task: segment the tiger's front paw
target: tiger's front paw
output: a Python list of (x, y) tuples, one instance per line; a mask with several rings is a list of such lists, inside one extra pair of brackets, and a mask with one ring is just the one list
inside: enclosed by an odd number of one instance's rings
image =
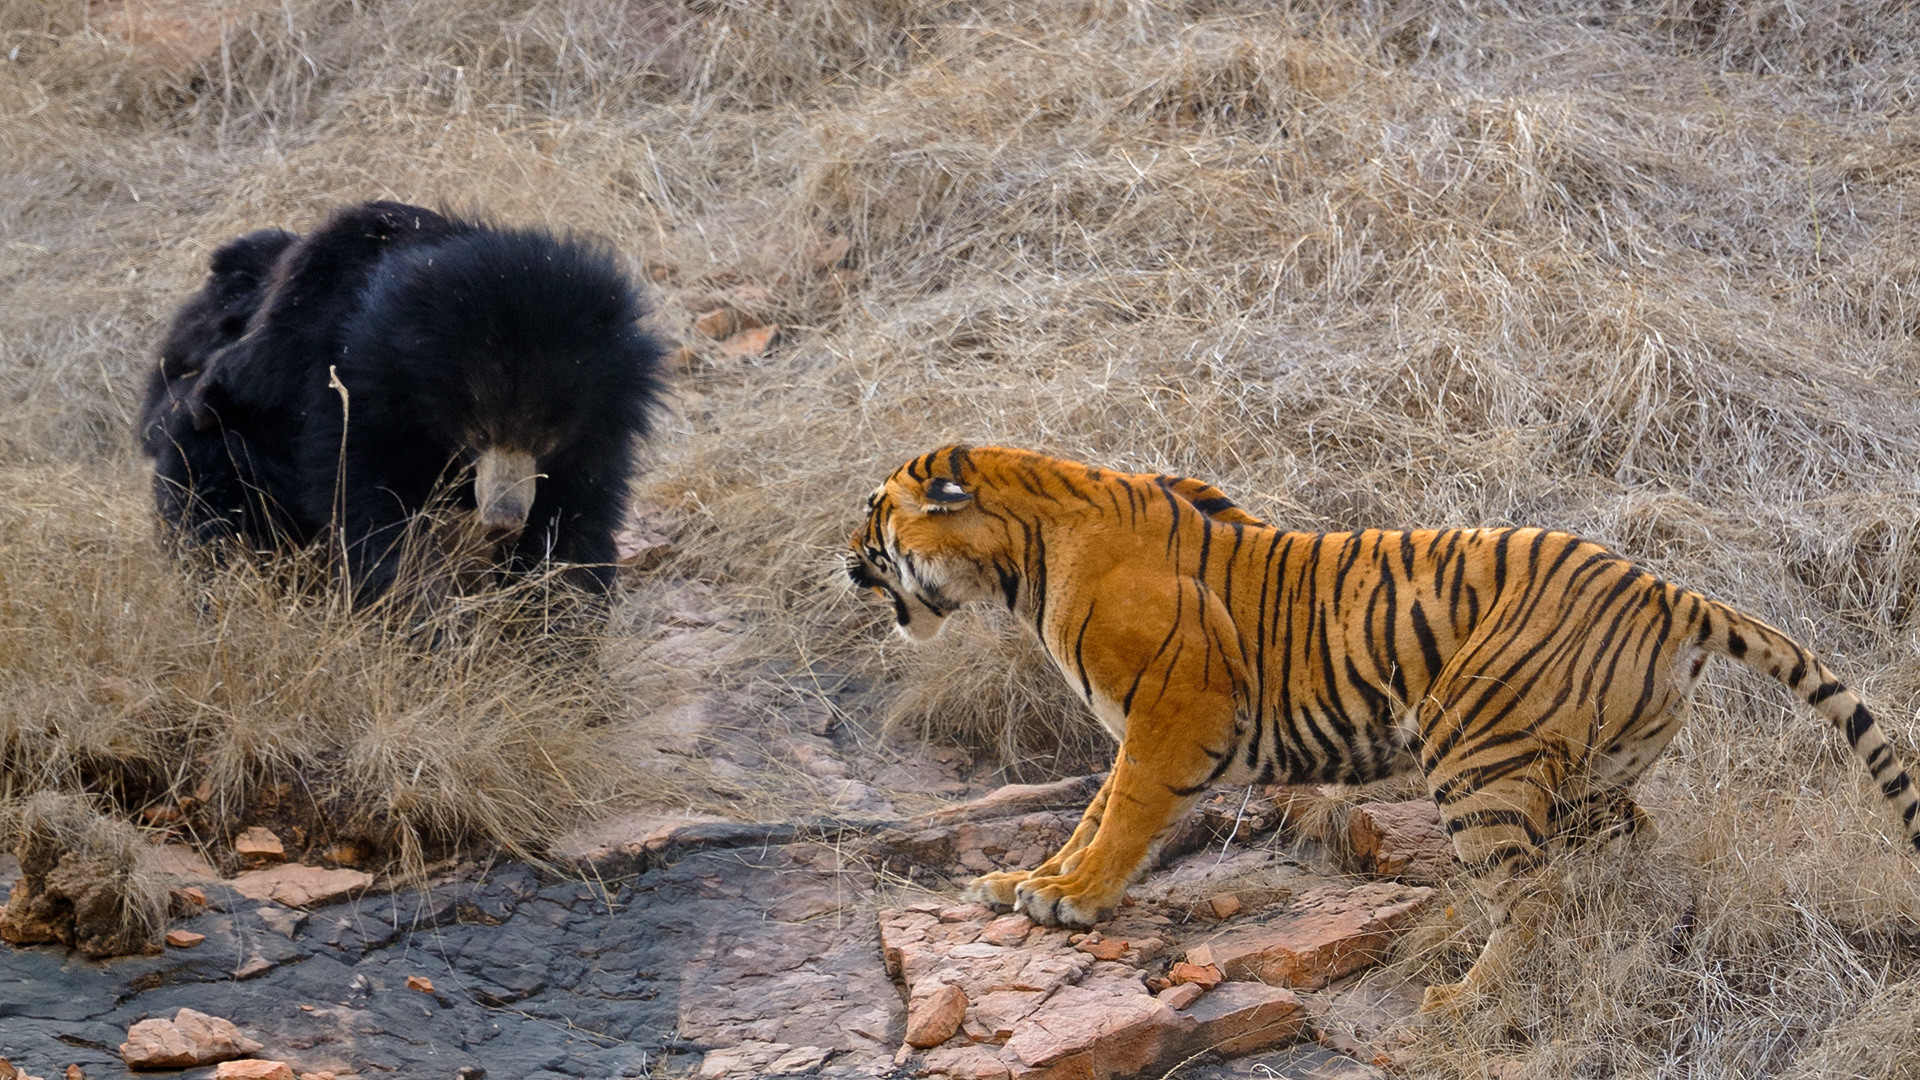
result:
[(1011, 908), (1016, 904), (1018, 886), (1030, 877), (1030, 871), (1017, 870), (993, 872), (974, 879), (963, 893), (963, 899), (983, 904), (1002, 911)]
[(1089, 886), (1072, 875), (1031, 877), (1017, 885), (1013, 909), (1026, 915), (1036, 923), (1044, 926), (1089, 927), (1108, 915), (1117, 907), (1124, 889), (1110, 890)]

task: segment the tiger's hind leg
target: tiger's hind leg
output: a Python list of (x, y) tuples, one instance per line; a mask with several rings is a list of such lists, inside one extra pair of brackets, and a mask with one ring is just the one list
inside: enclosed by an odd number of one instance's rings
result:
[(1428, 986), (1421, 1005), (1422, 1012), (1451, 1012), (1466, 1008), (1487, 992), (1508, 981), (1518, 962), (1538, 937), (1538, 928), (1552, 908), (1556, 892), (1543, 869), (1551, 786), (1524, 775), (1489, 784), (1452, 804), (1441, 803), (1442, 822), (1452, 837), (1457, 856), (1473, 873), (1477, 892), (1481, 895), (1492, 929), (1483, 951), (1460, 982)]
[(1094, 796), (1072, 834), (1059, 850), (1031, 870), (997, 871), (980, 876), (970, 883), (963, 898), (1001, 909), (1011, 908), (1016, 902), (1016, 890), (1021, 883), (1033, 877), (1051, 877), (1070, 871), (1077, 862), (1080, 853), (1092, 840), (1104, 815), (1113, 782), (1113, 773), (1109, 772), (1108, 776)]
[(1429, 987), (1421, 1002), (1422, 1013), (1452, 1013), (1471, 1006), (1483, 995), (1508, 981), (1551, 911), (1557, 888), (1544, 869), (1553, 810), (1565, 768), (1559, 753), (1535, 740), (1508, 741), (1495, 751), (1464, 749), (1429, 770), (1427, 778), (1440, 809), (1440, 821), (1453, 839), (1453, 852), (1471, 871), (1492, 928), (1478, 958), (1460, 981)]
[(1622, 841), (1631, 850), (1645, 850), (1658, 836), (1658, 828), (1653, 819), (1632, 798), (1627, 788), (1594, 788), (1580, 798), (1557, 809), (1553, 827), (1554, 835), (1572, 849), (1603, 845), (1616, 840)]

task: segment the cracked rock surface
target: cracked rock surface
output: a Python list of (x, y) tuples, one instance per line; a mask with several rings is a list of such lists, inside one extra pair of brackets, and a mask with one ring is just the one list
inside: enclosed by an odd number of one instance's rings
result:
[[(884, 969), (871, 920), (847, 915), (872, 885), (821, 847), (795, 847), (696, 853), (671, 866), (605, 885), (544, 881), (524, 865), (496, 866), (480, 880), (457, 881), (416, 893), (364, 898), (299, 915), (216, 884), (204, 886), (213, 907), (177, 926), (207, 935), (204, 943), (154, 956), (95, 962), (55, 945), (10, 950), (0, 968), (0, 1056), (40, 1076), (77, 1064), (91, 1080), (131, 1076), (117, 1050), (133, 1024), (188, 1008), (231, 1019), (270, 1056), (312, 1073), (449, 1077), (466, 1067), (500, 1078), (615, 1077), (692, 1069), (705, 1049), (757, 1042), (813, 1049), (788, 1058), (819, 1075), (874, 1076), (888, 1071), (903, 1029), (904, 1008)], [(408, 989), (408, 976), (427, 976), (432, 992)]]

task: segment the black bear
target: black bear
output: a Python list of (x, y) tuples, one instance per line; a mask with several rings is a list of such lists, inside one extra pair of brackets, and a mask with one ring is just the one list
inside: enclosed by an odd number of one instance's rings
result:
[(475, 515), (515, 572), (556, 561), (575, 584), (603, 593), (612, 585), (613, 533), (624, 517), (635, 450), (661, 389), (661, 344), (637, 325), (644, 312), (637, 290), (602, 245), (537, 229), (502, 228), (393, 202), (371, 202), (339, 210), (305, 238), (275, 231), (251, 232), (216, 251), (207, 283), (177, 313), (141, 406), (141, 445), (155, 461), (155, 500), (163, 520), (183, 539), (203, 545), (231, 538), (255, 549), (306, 543), (324, 534), (345, 554), (345, 570), (358, 602), (383, 595), (395, 581), (407, 524), (443, 490)]

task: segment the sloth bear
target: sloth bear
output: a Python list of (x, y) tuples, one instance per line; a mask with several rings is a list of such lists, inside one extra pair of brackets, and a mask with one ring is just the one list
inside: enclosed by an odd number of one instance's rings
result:
[(615, 530), (625, 515), (636, 440), (645, 436), (661, 387), (661, 343), (640, 329), (641, 298), (605, 246), (536, 229), (502, 228), (389, 201), (342, 208), (305, 238), (271, 229), (238, 237), (214, 253), (207, 282), (177, 312), (142, 403), (140, 443), (155, 464), (154, 498), (163, 521), (182, 540), (203, 546), (234, 539), (254, 550), (307, 543), (324, 534), (343, 555), (355, 602), (370, 602), (394, 585), (408, 523), (442, 493), (473, 514), (512, 571), (523, 573), (549, 561), (569, 564), (562, 577), (599, 594), (612, 586)]

